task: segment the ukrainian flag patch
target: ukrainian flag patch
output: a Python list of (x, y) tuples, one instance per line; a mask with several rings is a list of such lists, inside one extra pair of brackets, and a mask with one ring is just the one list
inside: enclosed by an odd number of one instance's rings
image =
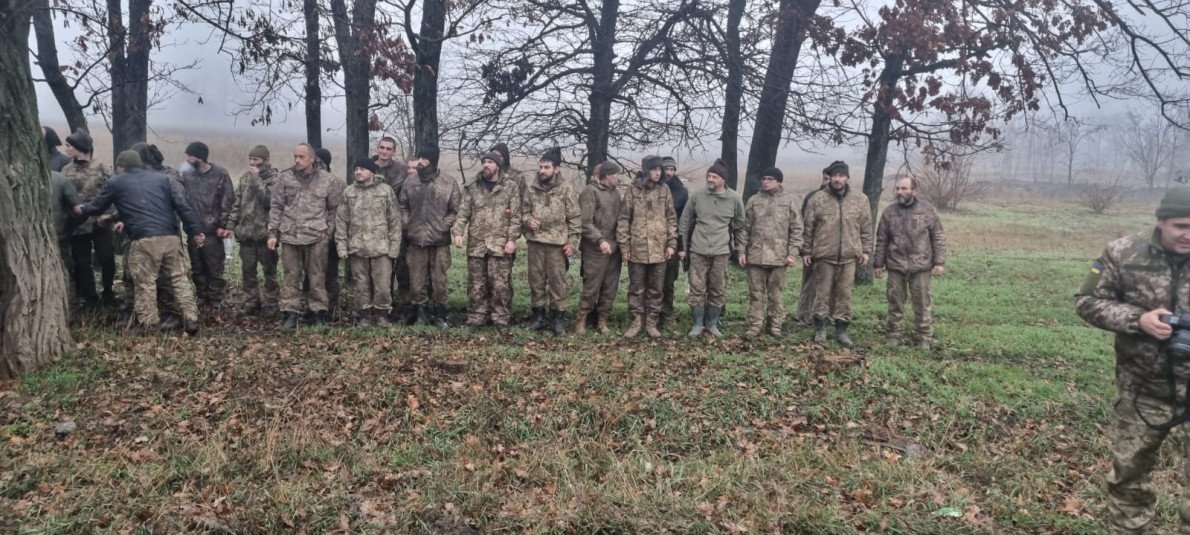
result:
[(1097, 261), (1092, 265), (1091, 270), (1090, 269), (1091, 274), (1100, 274), (1100, 273), (1102, 269), (1102, 264)]

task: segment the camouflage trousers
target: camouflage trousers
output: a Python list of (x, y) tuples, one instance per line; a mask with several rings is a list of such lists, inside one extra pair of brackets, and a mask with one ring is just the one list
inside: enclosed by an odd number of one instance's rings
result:
[[(1108, 426), (1108, 432), (1111, 443), (1112, 468), (1107, 477), (1107, 521), (1114, 534), (1147, 533), (1156, 515), (1157, 496), (1150, 478), (1150, 473), (1157, 461), (1160, 446), (1170, 432), (1151, 429), (1144, 421), (1156, 424), (1167, 422), (1175, 412), (1175, 405), (1168, 396), (1154, 397), (1144, 394), (1137, 396), (1134, 390), (1120, 388), (1118, 392)], [(1190, 481), (1190, 464), (1185, 464), (1190, 457), (1190, 424), (1182, 424), (1171, 431), (1178, 435), (1178, 443), (1184, 464), (1182, 477), (1183, 485)], [(1180, 526), (1178, 533), (1190, 534), (1190, 495), (1183, 494), (1179, 508)]]
[[(324, 239), (309, 245), (282, 244), (280, 257), (284, 273), (284, 280), (280, 295), (280, 308), (284, 313), (302, 313), (302, 301), (304, 297), (310, 312), (322, 312), (328, 310), (328, 300), (326, 286), (326, 278), (328, 240)], [(303, 293), (302, 284), (308, 279), (307, 288)]]
[(726, 293), (728, 254), (716, 255), (703, 255), (689, 252), (690, 264), (688, 275), (690, 287), (688, 298), (688, 304), (692, 307), (699, 307), (708, 306), (714, 308), (720, 308), (724, 306)]
[[(410, 265), (409, 250), (412, 247), (403, 240), (392, 270), (392, 281), (390, 285), (392, 294), (392, 303), (400, 310), (406, 309), (416, 302), (413, 295), (413, 288), (412, 273)], [(446, 250), (449, 258), (449, 246), (441, 246)], [(433, 272), (431, 272), (431, 280), (433, 280)], [(445, 281), (445, 274), (443, 280)]]
[(227, 284), (224, 274), (225, 266), (225, 250), (223, 241), (212, 234), (207, 234), (205, 244), (200, 248), (192, 241), (188, 242), (188, 248), (191, 265), (191, 275), (194, 282), (197, 299), (201, 302), (223, 301)]
[(583, 247), (581, 273), (583, 284), (578, 316), (575, 321), (585, 321), (590, 312), (595, 311), (601, 317), (610, 317), (618, 290), (622, 264), (622, 258), (618, 252), (607, 255), (602, 254), (597, 246)]
[(748, 318), (749, 326), (759, 329), (763, 329), (765, 325), (766, 313), (771, 325), (776, 328), (781, 328), (785, 320), (786, 313), (783, 301), (783, 294), (787, 270), (786, 266), (747, 266), (747, 276), (749, 301)]
[(813, 299), (814, 295), (813, 278), (813, 267), (806, 267), (803, 262), (801, 284), (797, 307), (794, 319), (798, 322), (805, 324), (810, 323), (813, 313)]
[[(262, 306), (276, 307), (278, 300), (279, 284), (277, 278), (278, 253), (268, 249), (265, 241), (252, 241), (239, 241), (242, 270), (242, 290), (247, 305), (258, 307)], [(258, 267), (263, 271), (264, 281), (263, 297), (259, 288)]]
[[(451, 264), (451, 253), (448, 245), (442, 245), (422, 247), (417, 245), (410, 244), (406, 253), (406, 257), (410, 290), (410, 302), (415, 305), (426, 305), (431, 299), (434, 304), (446, 305), (448, 297), (448, 271)], [(400, 258), (395, 263), (400, 270)]]
[[(327, 310), (332, 312), (338, 310), (341, 291), (342, 287), (340, 279), (342, 272), (341, 263), (337, 251), (337, 245), (335, 239), (329, 239), (327, 246), (327, 258), (324, 270), (325, 280), (325, 289), (327, 298)], [(350, 277), (350, 273), (348, 269), (346, 277)]]
[(932, 272), (928, 270), (916, 273), (908, 273), (889, 271), (886, 289), (886, 295), (888, 302), (888, 312), (885, 331), (887, 337), (899, 339), (904, 318), (904, 307), (907, 297), (911, 299), (915, 322), (915, 330), (919, 338), (924, 341), (929, 341), (932, 337), (933, 332), (931, 315), (932, 301)]
[(661, 315), (669, 317), (673, 317), (674, 292), (675, 284), (681, 269), (682, 262), (676, 254), (666, 261), (666, 269), (663, 281), (662, 294)]
[(103, 293), (113, 293), (115, 274), (115, 241), (112, 231), (102, 227), (96, 227), (94, 232), (70, 237), (73, 265), (72, 277), (76, 295), (83, 300), (94, 301), (99, 297), (96, 290), (93, 260), (97, 260), (100, 266)]
[(348, 258), (349, 266), (352, 278), (352, 285), (356, 301), (357, 309), (362, 311), (371, 309), (386, 312), (391, 311), (392, 305), (391, 280), (394, 261), (391, 257), (383, 256), (368, 258), (353, 255)]
[(506, 327), (511, 321), (511, 304), (510, 273), (513, 263), (512, 258), (487, 255), (482, 257), (468, 257), (468, 292), (469, 306), (467, 314), (467, 323), (471, 325), (480, 325), (485, 324), (490, 314), (491, 323)]
[(142, 238), (133, 241), (130, 246), (126, 260), (130, 268), (135, 296), (134, 310), (137, 320), (146, 327), (154, 327), (160, 324), (160, 314), (157, 301), (157, 291), (159, 277), (167, 278), (184, 321), (197, 322), (198, 318), (195, 297), (187, 280), (186, 263), (180, 237), (176, 235), (166, 235)]
[[(168, 313), (181, 316), (181, 312), (176, 301), (168, 274), (163, 269), (157, 278), (157, 291), (156, 296), (158, 309), (164, 314)], [(123, 298), (125, 311), (135, 315), (135, 283), (133, 279), (130, 260), (131, 241), (125, 241), (124, 262), (122, 277), (126, 294)], [(185, 272), (190, 273), (188, 255), (183, 257)]]
[(566, 289), (567, 281), (568, 261), (561, 245), (552, 245), (533, 242), (528, 242), (528, 258), (527, 275), (531, 297), (531, 304), (533, 308), (550, 308), (556, 312), (563, 312), (567, 311)]
[(857, 262), (853, 261), (840, 264), (835, 264), (820, 260), (813, 262), (814, 270), (813, 281), (814, 292), (813, 317), (818, 318), (826, 318), (833, 321), (846, 322), (851, 322), (851, 305)]
[(661, 311), (663, 282), (666, 266), (665, 262), (649, 264), (628, 261), (629, 276), (628, 307), (633, 317), (647, 322), (651, 319), (655, 320)]

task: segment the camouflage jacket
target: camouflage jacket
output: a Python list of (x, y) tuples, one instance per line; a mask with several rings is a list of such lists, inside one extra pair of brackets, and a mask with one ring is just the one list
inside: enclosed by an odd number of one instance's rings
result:
[(503, 178), (489, 189), (483, 184), (484, 178), (477, 176), (475, 181), (465, 187), (457, 218), (452, 228), (453, 236), (467, 236), (466, 247), (467, 255), (473, 257), (482, 257), (488, 255), (503, 257), (505, 244), (509, 241), (515, 241), (520, 237), (521, 219), (521, 193), (517, 182), (507, 178)]
[(798, 199), (794, 194), (782, 188), (773, 193), (759, 191), (750, 198), (746, 207), (746, 218), (740, 242), (740, 248), (746, 256), (747, 265), (769, 267), (785, 266), (787, 257), (797, 259), (802, 240), (802, 224), (798, 212)]
[(630, 262), (650, 264), (666, 262), (665, 252), (667, 248), (677, 249), (677, 222), (670, 190), (663, 182), (650, 182), (647, 177), (638, 177), (628, 189), (622, 202), (617, 229), (617, 237), (622, 253), (628, 253)]
[(398, 196), (405, 238), (408, 244), (424, 247), (444, 245), (450, 245), (451, 229), (456, 221), (462, 197), (462, 191), (456, 179), (436, 171), (428, 180), (418, 176), (408, 178)]
[(861, 192), (848, 187), (841, 196), (829, 189), (811, 197), (804, 215), (804, 226), (802, 256), (810, 256), (812, 260), (842, 264), (858, 260), (861, 254), (870, 254), (872, 249), (873, 229), (871, 212), (867, 197)]
[(229, 173), (220, 166), (211, 164), (211, 168), (204, 174), (195, 169), (189, 170), (182, 175), (183, 184), (188, 202), (199, 218), (203, 234), (214, 234), (217, 229), (225, 229), (229, 227), (231, 214), (235, 200), (235, 191)]
[(593, 179), (580, 195), (579, 200), (582, 235), (582, 245), (584, 249), (598, 250), (600, 241), (607, 241), (614, 252), (618, 249), (617, 234), (617, 228), (622, 200), (619, 190), (614, 186), (606, 186)]
[(679, 247), (683, 250), (702, 255), (711, 256), (731, 253), (731, 244), (733, 239), (737, 244), (743, 241), (742, 231), (745, 221), (745, 207), (739, 194), (727, 188), (721, 193), (714, 193), (708, 188), (701, 188), (690, 195), (678, 224)]
[(249, 172), (245, 172), (239, 179), (239, 184), (236, 190), (233, 209), (231, 213), (229, 229), (233, 231), (237, 240), (241, 242), (259, 242), (267, 239), (271, 194), (277, 175), (276, 170), (264, 163), (260, 168), (258, 175), (254, 176)]
[(937, 211), (933, 205), (924, 199), (916, 198), (911, 206), (906, 207), (895, 201), (883, 211), (877, 230), (873, 266), (903, 273), (916, 273), (928, 270), (935, 266), (944, 265), (947, 256), (946, 241)]
[[(1180, 263), (1161, 245), (1159, 229), (1152, 232), (1123, 237), (1110, 243), (1099, 259), (1094, 262), (1086, 279), (1076, 295), (1076, 313), (1093, 326), (1116, 333), (1115, 342), (1117, 384), (1121, 390), (1139, 390), (1164, 398), (1169, 396), (1170, 367), (1163, 344), (1139, 329), (1139, 318), (1143, 313), (1160, 308), (1176, 311), (1190, 308), (1190, 266), (1184, 261)], [(1183, 363), (1172, 371), (1182, 385), (1190, 376), (1190, 363)]]
[(269, 216), (269, 234), (277, 238), (283, 243), (297, 245), (309, 245), (324, 239), (333, 239), (335, 212), (341, 202), (345, 184), (329, 172), (313, 169), (308, 173), (302, 173), (292, 168), (280, 173), (271, 192)]
[[(67, 164), (61, 171), (65, 177), (74, 187), (85, 203), (96, 197), (102, 188), (110, 178), (110, 173), (103, 164), (94, 160), (83, 162), (75, 160)], [(94, 218), (88, 218), (76, 227), (72, 233), (74, 237), (93, 233), (96, 229), (97, 224)], [(115, 209), (107, 211), (107, 215), (115, 215)]]
[(399, 254), (402, 236), (400, 211), (391, 188), (385, 183), (374, 181), (371, 185), (363, 185), (358, 182), (344, 189), (342, 203), (336, 211), (335, 237), (337, 252), (359, 257), (370, 258), (385, 256), (395, 259)]
[[(537, 179), (523, 192), (522, 215), (523, 231), (526, 241), (558, 246), (569, 245), (573, 254), (578, 249), (581, 232), (581, 214), (576, 193), (572, 184), (560, 174), (555, 174), (553, 186), (547, 187)], [(529, 222), (535, 218), (541, 223), (537, 231), (529, 229)]]

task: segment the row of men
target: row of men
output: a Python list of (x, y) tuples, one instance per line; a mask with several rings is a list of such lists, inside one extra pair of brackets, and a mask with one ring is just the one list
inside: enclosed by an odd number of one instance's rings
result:
[[(825, 341), (827, 324), (834, 323), (837, 340), (849, 347), (851, 283), (857, 262), (867, 263), (873, 244), (867, 198), (849, 188), (847, 164), (836, 162), (824, 170), (824, 185), (801, 201), (784, 190), (782, 171), (772, 168), (762, 172), (761, 192), (744, 205), (738, 194), (725, 187), (726, 165), (717, 160), (707, 172), (707, 188), (687, 194), (672, 158), (646, 157), (632, 184), (621, 193), (619, 164), (609, 161), (597, 167), (582, 194), (560, 175), (561, 153), (555, 149), (543, 154), (533, 181), (509, 169), (507, 151), (494, 150), (482, 156), (480, 174), (464, 188), (437, 169), (437, 149), (422, 148), (408, 167), (394, 161), (395, 140), (382, 138), (376, 157), (353, 164), (354, 185), (346, 188), (325, 169), (330, 157), (301, 144), (294, 150), (294, 166), (278, 175), (270, 166), (267, 148), (257, 146), (249, 155), (249, 169), (232, 195), (227, 171), (208, 162), (206, 146), (195, 142), (186, 149), (192, 167), (177, 185), (190, 207), (173, 206), (179, 215), (192, 210), (200, 221), (198, 236), (190, 248), (196, 288), (207, 303), (218, 303), (225, 283), (212, 290), (210, 282), (222, 278), (220, 238), (235, 236), (240, 240), (246, 290), (252, 307), (269, 308), (269, 281), (274, 277), (278, 248), (285, 273), (280, 305), (286, 329), (298, 326), (304, 301), (308, 317), (324, 321), (328, 306), (326, 277), (327, 264), (337, 258), (348, 259), (358, 302), (357, 316), (362, 323), (389, 324), (394, 273), (407, 265), (411, 298), (419, 323), (446, 324), (446, 274), (450, 261), (449, 243), (466, 248), (468, 260), (468, 326), (506, 328), (511, 318), (511, 269), (521, 236), (527, 241), (533, 310), (532, 329), (567, 330), (566, 272), (570, 258), (581, 253), (583, 287), (575, 330), (585, 332), (588, 317), (604, 333), (619, 283), (622, 263), (628, 263), (631, 323), (625, 335), (634, 337), (642, 330), (655, 337), (672, 314), (672, 286), (681, 260), (688, 261), (693, 337), (705, 331), (718, 337), (725, 295), (728, 257), (734, 241), (749, 282), (748, 337), (766, 330), (780, 337), (785, 313), (781, 299), (787, 268), (799, 262), (807, 269), (802, 300), (812, 312), (816, 341)], [(906, 292), (913, 296), (921, 341), (929, 342), (929, 277), (942, 271), (946, 249), (935, 211), (925, 202), (918, 203), (912, 178), (898, 184), (896, 210), (887, 210), (877, 233), (876, 272), (890, 271), (890, 339), (898, 340), (900, 313)], [(143, 308), (137, 291), (137, 316), (143, 326), (152, 326), (157, 315), (152, 299)], [(79, 213), (95, 215), (120, 198), (110, 195), (79, 208)], [(262, 299), (255, 283), (257, 264), (264, 266), (267, 286)], [(128, 175), (132, 161), (130, 156), (117, 170)]]

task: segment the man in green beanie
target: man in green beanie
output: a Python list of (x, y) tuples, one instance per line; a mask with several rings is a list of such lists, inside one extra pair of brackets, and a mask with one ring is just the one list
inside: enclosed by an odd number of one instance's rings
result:
[[(1171, 431), (1183, 436), (1190, 428), (1183, 399), (1190, 375), (1187, 357), (1168, 342), (1176, 331), (1163, 316), (1190, 309), (1190, 293), (1185, 291), (1190, 279), (1190, 186), (1178, 185), (1167, 191), (1156, 212), (1156, 228), (1139, 234), (1123, 237), (1108, 244), (1101, 257), (1092, 263), (1087, 277), (1076, 296), (1076, 312), (1089, 324), (1114, 333), (1116, 393), (1107, 427), (1111, 442), (1112, 470), (1107, 476), (1107, 521), (1115, 533), (1142, 533), (1149, 529), (1156, 514), (1157, 496), (1148, 475), (1158, 460), (1161, 444)], [(1181, 533), (1190, 530), (1190, 497), (1184, 493), (1181, 502)], [(1185, 444), (1180, 447), (1181, 455), (1187, 456)]]
[[(278, 173), (271, 165), (269, 148), (259, 144), (248, 153), (248, 169), (239, 179), (231, 214), (229, 230), (233, 233), (238, 243), (242, 265), (242, 290), (245, 296), (245, 314), (260, 314), (270, 317), (277, 315), (279, 287), (277, 275), (278, 253), (267, 248), (269, 213), (272, 189)], [(258, 267), (265, 277), (263, 295), (259, 288)]]

